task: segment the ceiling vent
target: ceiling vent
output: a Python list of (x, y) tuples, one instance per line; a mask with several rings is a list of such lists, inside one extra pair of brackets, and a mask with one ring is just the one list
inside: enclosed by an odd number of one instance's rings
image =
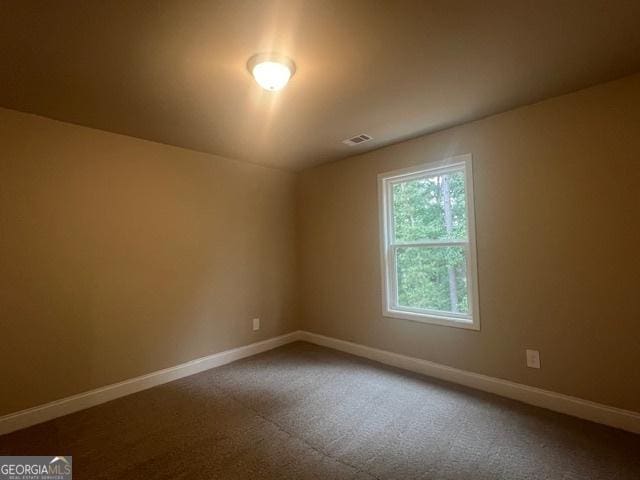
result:
[(366, 134), (361, 134), (342, 141), (342, 143), (343, 143), (350, 146), (360, 145), (359, 144), (372, 140), (372, 137)]

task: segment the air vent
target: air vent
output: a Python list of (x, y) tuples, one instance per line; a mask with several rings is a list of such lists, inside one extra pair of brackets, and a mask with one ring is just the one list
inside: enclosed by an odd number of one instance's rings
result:
[(361, 134), (342, 141), (345, 144), (351, 146), (359, 145), (359, 144), (372, 140), (372, 137), (366, 134)]

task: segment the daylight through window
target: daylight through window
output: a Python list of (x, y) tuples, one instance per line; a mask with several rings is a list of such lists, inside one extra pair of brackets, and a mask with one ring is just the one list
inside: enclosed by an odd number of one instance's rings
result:
[(477, 286), (471, 155), (462, 155), (437, 163), (380, 175), (383, 279), (384, 285), (384, 316), (479, 329)]

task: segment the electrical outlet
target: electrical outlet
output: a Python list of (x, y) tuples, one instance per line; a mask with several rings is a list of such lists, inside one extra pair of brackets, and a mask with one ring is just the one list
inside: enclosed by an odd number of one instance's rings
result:
[(253, 321), (253, 331), (258, 331), (260, 328), (260, 318), (254, 318)]
[(539, 351), (527, 349), (526, 351), (527, 367), (532, 368), (539, 369), (541, 368), (540, 363), (540, 355)]

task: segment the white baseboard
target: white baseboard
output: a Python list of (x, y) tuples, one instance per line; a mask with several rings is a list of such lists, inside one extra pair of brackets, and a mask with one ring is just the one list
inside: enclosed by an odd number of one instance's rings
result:
[(625, 430), (635, 433), (640, 433), (640, 413), (617, 408), (546, 390), (488, 376), (462, 370), (436, 363), (317, 334), (309, 332), (301, 331), (299, 339), (304, 341), (331, 348), (389, 365), (488, 392), (536, 406)]
[(162, 384), (188, 376), (275, 348), (300, 339), (301, 332), (297, 331), (291, 333), (203, 357), (175, 366), (82, 393), (0, 417), (0, 435), (24, 428), (103, 403)]
[(24, 428), (103, 403), (162, 384), (191, 375), (300, 340), (331, 348), (400, 368), (502, 396), (540, 407), (640, 434), (640, 413), (621, 409), (542, 389), (462, 370), (428, 361), (325, 336), (305, 331), (297, 331), (288, 334), (196, 359), (189, 362), (79, 394), (0, 417), (0, 435)]

